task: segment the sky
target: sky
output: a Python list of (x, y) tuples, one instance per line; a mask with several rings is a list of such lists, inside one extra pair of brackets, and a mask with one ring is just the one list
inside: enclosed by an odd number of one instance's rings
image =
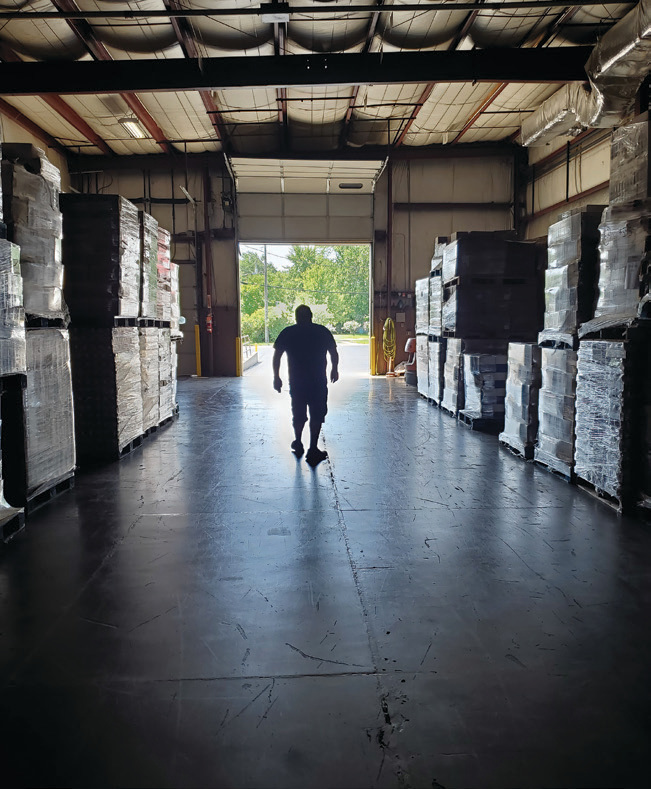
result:
[[(290, 267), (291, 263), (287, 260), (287, 256), (292, 247), (291, 245), (267, 244), (267, 258), (268, 262), (273, 264), (278, 270), (284, 270)], [(264, 246), (263, 244), (250, 244), (240, 243), (240, 254), (251, 251), (262, 254)]]

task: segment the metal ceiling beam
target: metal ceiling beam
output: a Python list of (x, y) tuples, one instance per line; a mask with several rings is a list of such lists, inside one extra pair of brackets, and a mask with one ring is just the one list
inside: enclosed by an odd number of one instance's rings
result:
[[(7, 102), (0, 98), (0, 112), (7, 117), (19, 125), (31, 134), (45, 142), (49, 148), (52, 148), (65, 157), (69, 156), (70, 151), (65, 148), (56, 138), (46, 132), (17, 109)], [(108, 157), (102, 157), (107, 163), (112, 160)]]
[(462, 128), (452, 141), (452, 145), (458, 143), (465, 133), (473, 126), (476, 121), (482, 114), (504, 90), (507, 87), (508, 83), (502, 83), (492, 90), (482, 103), (466, 122)]
[[(294, 16), (303, 14), (327, 16), (355, 13), (367, 15), (374, 12), (389, 12), (396, 10), (421, 14), (429, 12), (450, 11), (451, 2), (429, 2), (426, 7), (421, 4), (406, 3), (397, 9), (389, 6), (348, 4), (338, 3), (336, 7), (328, 5), (290, 6), (281, 2), (261, 4), (257, 6), (202, 9), (149, 9), (122, 9), (95, 11), (78, 10), (58, 12), (23, 11), (19, 10), (0, 12), (0, 20), (6, 20), (87, 19), (122, 19), (129, 20), (184, 17), (191, 18), (238, 16), (257, 16), (277, 12)], [(485, 2), (454, 0), (454, 10), (493, 10), (502, 12), (523, 9), (537, 9), (562, 8), (577, 5), (576, 0), (510, 0), (503, 2), (492, 0)], [(581, 5), (585, 7), (603, 5), (620, 5), (622, 0), (582, 0)]]
[[(287, 90), (284, 86), (276, 89), (277, 102), (278, 106), (278, 119), (281, 126), (281, 148), (286, 151), (289, 147), (288, 113), (287, 104)], [(284, 23), (274, 23), (274, 49), (276, 57), (284, 57), (286, 54), (286, 28)]]
[[(200, 95), (218, 139), (224, 147), (228, 148), (228, 133), (219, 109), (210, 91), (201, 89)], [(170, 21), (175, 31), (177, 39), (186, 58), (197, 59), (200, 55), (187, 19), (174, 17)], [(178, 0), (162, 0), (168, 10), (182, 10)]]
[[(98, 40), (92, 28), (83, 18), (69, 16), (80, 11), (74, 0), (50, 0), (68, 20), (68, 24), (80, 42), (98, 63), (113, 63), (113, 57), (102, 42)], [(120, 93), (130, 109), (163, 151), (167, 153), (173, 153), (173, 148), (167, 141), (164, 133), (139, 99), (135, 96), (119, 91), (110, 91)], [(46, 67), (52, 64), (46, 63), (41, 63)], [(45, 90), (43, 94), (51, 92)], [(96, 93), (101, 91), (90, 91)]]
[(560, 47), (540, 49), (493, 49), (487, 50), (392, 53), (234, 57), (198, 59), (142, 60), (8, 63), (0, 65), (0, 93), (5, 95), (82, 94), (175, 91), (248, 87), (286, 87), (312, 85), (352, 85), (445, 82), (476, 82), (561, 83), (586, 80), (584, 67), (593, 47)]

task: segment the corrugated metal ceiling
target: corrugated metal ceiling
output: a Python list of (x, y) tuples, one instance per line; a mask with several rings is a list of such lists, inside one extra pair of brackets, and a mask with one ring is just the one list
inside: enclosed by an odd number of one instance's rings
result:
[[(334, 3), (323, 0), (292, 0), (283, 8), (270, 9), (288, 13), (288, 22), (264, 22), (259, 3), (241, 0), (101, 0), (1, 0), (0, 57), (3, 61), (149, 60), (154, 71), (160, 59), (276, 56), (280, 58), (323, 53), (358, 54), (501, 47), (519, 48), (556, 47), (591, 44), (635, 4), (629, 3), (549, 6), (526, 4), (518, 8), (500, 3), (436, 2), (432, 0), (354, 0)], [(120, 155), (167, 151), (190, 152), (226, 150), (232, 155), (328, 152), (367, 145), (412, 146), (506, 140), (517, 132), (523, 116), (535, 109), (560, 86), (545, 83), (543, 73), (540, 84), (450, 82), (348, 86), (265, 87), (169, 92), (164, 89), (130, 98), (128, 94), (64, 96), (56, 109), (42, 98), (7, 96), (5, 100), (68, 149), (81, 153), (98, 153), (98, 136), (108, 150)], [(133, 139), (119, 120), (130, 117), (138, 120), (145, 138)], [(84, 121), (95, 134), (95, 140), (80, 132)]]

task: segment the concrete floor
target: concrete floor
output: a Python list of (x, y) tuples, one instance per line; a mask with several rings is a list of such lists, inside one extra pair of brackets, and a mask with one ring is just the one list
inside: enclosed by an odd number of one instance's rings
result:
[(622, 520), (586, 494), (500, 449), (494, 438), (474, 433), (427, 404), (402, 382), (349, 374), (333, 387), (324, 437), (331, 458), (314, 471), (290, 453), (289, 397), (272, 391), (270, 374), (239, 379), (187, 380), (179, 388), (181, 418), (125, 461), (79, 478), (76, 489), (39, 511), (24, 534), (0, 552), (0, 770), (2, 785), (232, 787), (583, 787), (649, 786), (651, 715), (651, 530), (641, 522)]

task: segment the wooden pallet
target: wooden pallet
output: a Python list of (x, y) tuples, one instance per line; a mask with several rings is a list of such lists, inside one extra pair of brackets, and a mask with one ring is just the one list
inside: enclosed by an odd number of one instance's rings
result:
[(120, 459), (126, 457), (132, 453), (136, 449), (142, 445), (144, 439), (144, 435), (140, 435), (132, 440), (121, 449), (120, 448), (119, 455)]
[(569, 484), (574, 484), (576, 481), (576, 477), (572, 469), (564, 465), (564, 470), (553, 467), (541, 460), (534, 457), (534, 463), (538, 466), (562, 479)]
[(151, 426), (146, 430), (144, 432), (142, 437), (146, 438), (153, 434), (157, 432), (159, 426), (158, 422), (157, 424)]
[(472, 430), (474, 430), (492, 435), (497, 435), (503, 430), (504, 424), (503, 420), (499, 420), (482, 417), (476, 417), (466, 413), (463, 410), (458, 412), (458, 420)]
[(584, 479), (577, 478), (577, 486), (594, 498), (598, 500), (620, 515), (625, 514), (633, 510), (630, 496), (623, 494), (619, 499), (606, 492)]
[(25, 317), (25, 324), (26, 328), (50, 328), (67, 329), (67, 322), (62, 319), (50, 319), (38, 316), (35, 316), (27, 314)]
[(141, 328), (157, 328), (157, 324), (160, 322), (155, 319), (150, 318), (146, 318), (140, 317), (142, 318), (138, 318), (138, 326)]
[(445, 406), (441, 403), (439, 406), (441, 410), (445, 412), (454, 418), (457, 418), (459, 411), (457, 410), (452, 410)]
[(500, 439), (499, 444), (516, 456), (526, 461), (531, 461), (534, 457), (534, 445), (522, 445), (519, 447), (515, 447), (506, 440)]
[(25, 513), (28, 515), (40, 507), (47, 503), (52, 499), (73, 488), (75, 483), (74, 471), (69, 476), (59, 481), (47, 489), (33, 496), (28, 496), (25, 505)]
[(117, 316), (113, 318), (113, 323), (114, 327), (138, 327), (138, 318), (134, 317)]
[(538, 345), (543, 348), (549, 348), (557, 350), (571, 350), (578, 351), (579, 341), (577, 336), (566, 334), (562, 334), (557, 337), (551, 336), (544, 336), (544, 332), (540, 332), (538, 340)]
[(14, 514), (10, 515), (0, 523), (0, 535), (3, 542), (8, 543), (25, 528), (25, 516), (24, 509), (14, 510)]

